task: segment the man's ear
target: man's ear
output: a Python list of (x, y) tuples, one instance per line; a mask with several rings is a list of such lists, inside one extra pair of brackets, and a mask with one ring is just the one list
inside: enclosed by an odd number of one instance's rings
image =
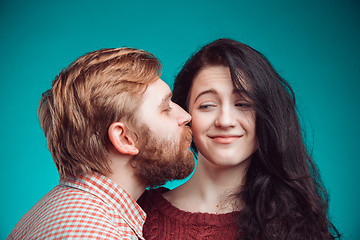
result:
[(116, 149), (121, 153), (131, 155), (136, 155), (139, 153), (139, 149), (137, 148), (134, 140), (131, 134), (129, 133), (131, 133), (124, 123), (120, 122), (115, 122), (110, 125), (110, 126), (108, 130), (108, 134), (110, 141), (115, 148)]

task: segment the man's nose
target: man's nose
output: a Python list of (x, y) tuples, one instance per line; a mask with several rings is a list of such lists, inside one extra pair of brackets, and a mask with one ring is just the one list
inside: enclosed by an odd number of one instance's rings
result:
[(178, 113), (177, 119), (179, 127), (180, 126), (185, 125), (191, 121), (191, 115), (188, 113), (182, 108), (178, 105), (174, 103), (176, 106)]

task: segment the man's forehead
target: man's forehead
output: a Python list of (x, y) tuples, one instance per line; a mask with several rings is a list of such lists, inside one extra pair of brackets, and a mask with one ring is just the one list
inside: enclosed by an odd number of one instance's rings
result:
[(169, 87), (164, 81), (159, 78), (148, 86), (144, 94), (144, 99), (143, 97), (144, 102), (153, 103), (157, 103), (157, 105), (170, 101), (171, 97), (172, 97), (172, 93)]

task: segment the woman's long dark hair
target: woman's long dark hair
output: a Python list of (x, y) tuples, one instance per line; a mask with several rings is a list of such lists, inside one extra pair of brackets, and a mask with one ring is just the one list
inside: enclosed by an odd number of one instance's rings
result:
[[(238, 195), (241, 199), (242, 206), (241, 210), (243, 214), (239, 220), (239, 239), (261, 239), (265, 240), (276, 239), (298, 240), (309, 239), (340, 239), (340, 234), (330, 221), (328, 217), (328, 195), (322, 183), (316, 167), (304, 143), (296, 109), (295, 98), (293, 91), (289, 85), (274, 69), (269, 62), (261, 53), (242, 43), (229, 39), (219, 39), (205, 46), (192, 56), (188, 60), (176, 78), (173, 91), (173, 101), (188, 111), (188, 99), (193, 80), (198, 72), (205, 67), (220, 65), (229, 67), (234, 88), (241, 94), (246, 96), (256, 112), (256, 133), (258, 140), (258, 150), (254, 153), (245, 177), (245, 184), (239, 191)], [(197, 152), (194, 142), (191, 147)]]

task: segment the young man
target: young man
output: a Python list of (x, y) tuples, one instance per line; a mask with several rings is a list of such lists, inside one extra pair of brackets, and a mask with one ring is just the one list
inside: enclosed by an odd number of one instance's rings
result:
[(193, 156), (189, 149), (191, 141), (191, 132), (186, 125), (190, 120), (190, 115), (170, 100), (171, 92), (168, 86), (159, 77), (161, 70), (158, 60), (151, 54), (141, 50), (125, 48), (107, 49), (91, 52), (79, 58), (57, 76), (53, 82), (52, 88), (43, 94), (39, 108), (39, 118), (47, 140), (48, 146), (60, 175), (60, 184), (43, 197), (15, 226), (7, 239), (143, 239), (142, 228), (146, 215), (136, 202), (147, 186), (161, 185), (168, 180), (184, 178), (191, 173), (194, 166)]

